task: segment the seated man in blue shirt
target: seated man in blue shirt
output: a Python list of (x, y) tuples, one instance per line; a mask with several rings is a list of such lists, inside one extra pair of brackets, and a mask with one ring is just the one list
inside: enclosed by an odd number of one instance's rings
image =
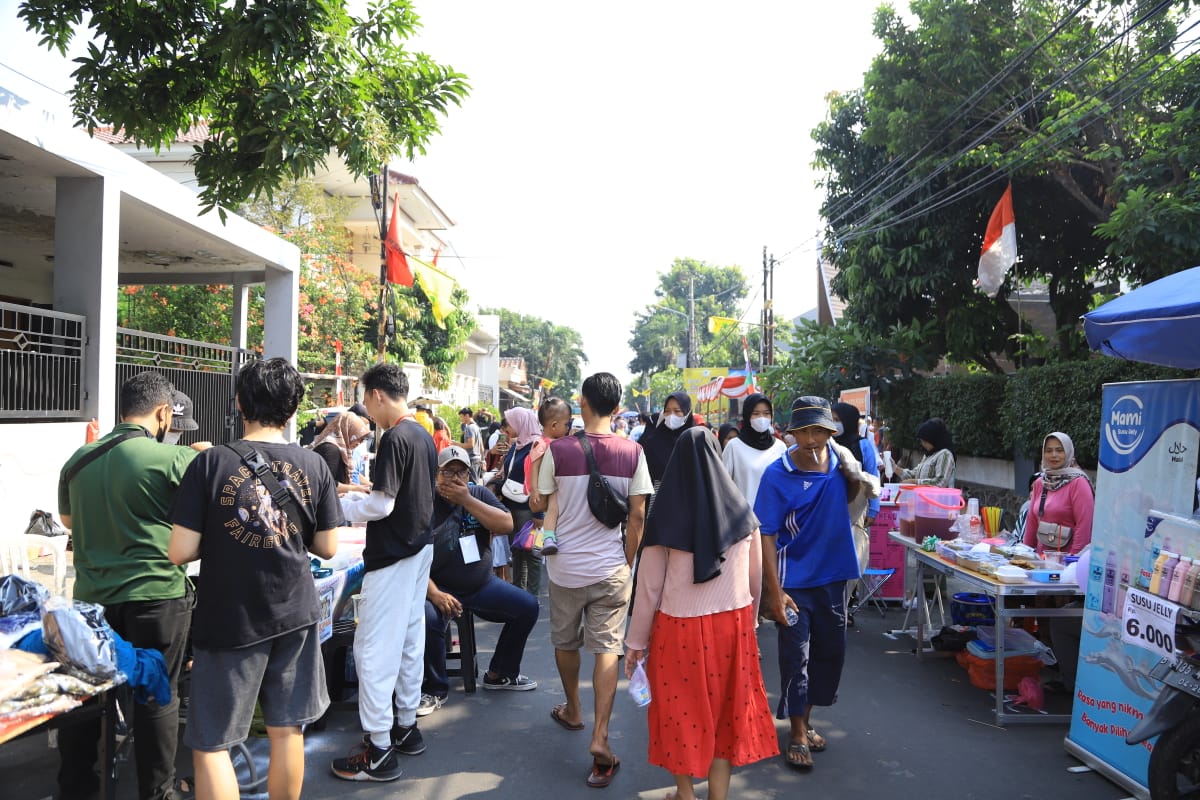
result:
[(491, 535), (512, 532), (512, 516), (487, 488), (469, 483), (471, 464), (468, 452), (455, 444), (442, 450), (438, 459), (437, 490), (433, 516), (434, 552), (426, 599), (425, 670), (418, 716), (425, 716), (440, 707), (448, 695), (445, 637), (449, 620), (467, 609), (484, 620), (503, 623), (490, 666), (483, 679), (484, 690), (529, 691), (538, 685), (519, 671), (525, 644), (540, 614), (536, 597), (496, 577), (491, 570)]

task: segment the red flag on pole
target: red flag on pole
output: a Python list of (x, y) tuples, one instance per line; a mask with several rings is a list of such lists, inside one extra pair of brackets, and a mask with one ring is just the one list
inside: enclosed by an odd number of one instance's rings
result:
[(385, 242), (386, 248), (386, 279), (388, 283), (399, 284), (410, 287), (414, 284), (414, 277), (400, 243), (397, 221), (398, 213), (398, 194), (393, 197), (392, 210)]
[(995, 296), (1003, 282), (1007, 273), (1017, 258), (1017, 246), (1014, 215), (1012, 203), (1012, 191), (1010, 183), (993, 211), (986, 230), (978, 270), (977, 286), (988, 296)]

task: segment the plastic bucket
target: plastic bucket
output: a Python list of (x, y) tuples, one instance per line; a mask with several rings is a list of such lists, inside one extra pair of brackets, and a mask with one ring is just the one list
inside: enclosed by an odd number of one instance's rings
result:
[(899, 529), (902, 535), (912, 539), (916, 539), (915, 521), (916, 491), (918, 487), (916, 484), (899, 484), (897, 498)]
[(955, 625), (965, 625), (969, 626), (994, 624), (994, 614), (989, 597), (985, 594), (968, 592), (961, 592), (953, 595), (953, 599), (950, 605), (952, 621)]
[(914, 499), (915, 525), (914, 538), (919, 541), (929, 536), (934, 536), (941, 539), (954, 539), (957, 535), (949, 529), (965, 505), (961, 489), (930, 486), (917, 486), (912, 493)]

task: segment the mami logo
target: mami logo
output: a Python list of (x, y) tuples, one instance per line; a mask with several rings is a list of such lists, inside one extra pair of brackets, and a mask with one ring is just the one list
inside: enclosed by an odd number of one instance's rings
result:
[(1112, 404), (1109, 416), (1104, 425), (1106, 439), (1109, 445), (1118, 455), (1127, 456), (1136, 450), (1144, 437), (1143, 418), (1143, 404), (1140, 398), (1134, 395), (1123, 395)]

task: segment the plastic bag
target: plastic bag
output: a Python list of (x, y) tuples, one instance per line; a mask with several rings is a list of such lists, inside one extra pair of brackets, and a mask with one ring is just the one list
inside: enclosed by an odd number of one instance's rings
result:
[(89, 675), (106, 680), (113, 678), (119, 673), (114, 635), (104, 618), (104, 609), (101, 605), (77, 602), (61, 597), (51, 597), (44, 605), (42, 617), (45, 643), (54, 659), (77, 669)]
[(0, 579), (0, 616), (6, 616), (21, 612), (40, 612), (41, 605), (50, 597), (50, 592), (40, 584), (27, 580), (16, 575), (6, 575)]
[(651, 694), (649, 681), (644, 668), (645, 660), (644, 658), (635, 666), (633, 674), (629, 679), (628, 690), (630, 695), (639, 707), (643, 707), (649, 705), (651, 701)]
[(58, 523), (51, 513), (36, 509), (30, 517), (30, 522), (25, 533), (49, 537), (64, 536), (68, 533), (65, 527)]

